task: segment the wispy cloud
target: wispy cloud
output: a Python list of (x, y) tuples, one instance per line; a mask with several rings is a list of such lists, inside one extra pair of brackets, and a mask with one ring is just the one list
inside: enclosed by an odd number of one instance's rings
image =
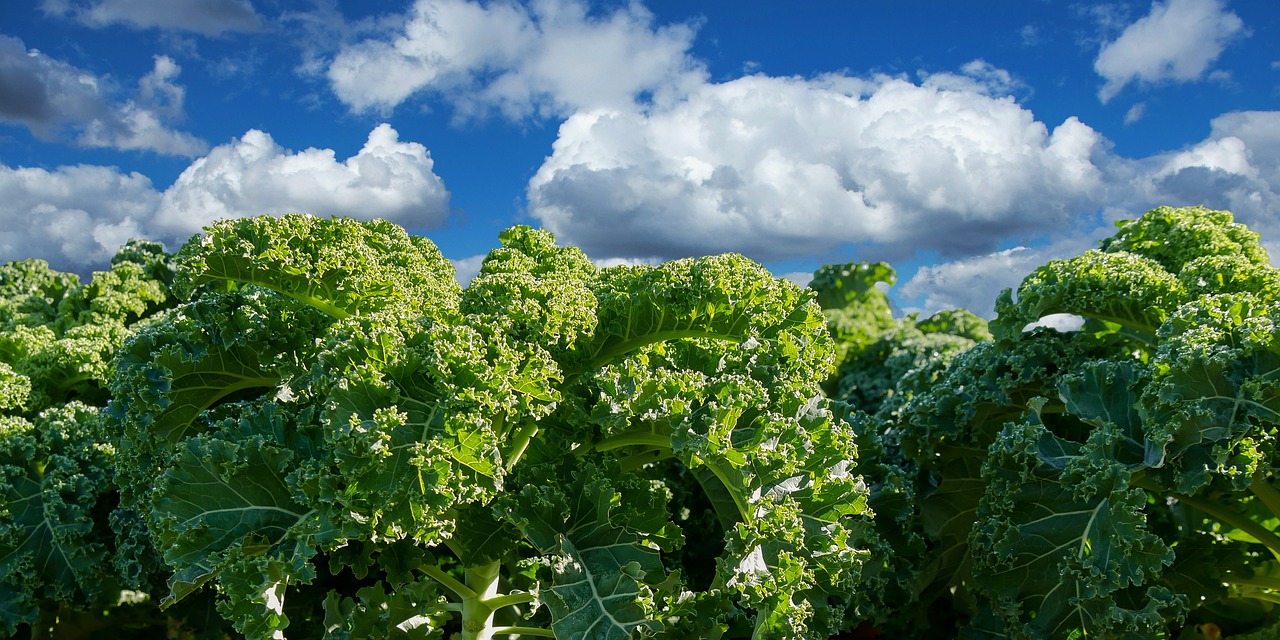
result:
[(213, 37), (228, 32), (253, 32), (263, 28), (263, 22), (248, 0), (42, 0), (41, 7), (46, 14), (69, 18), (92, 28), (120, 24), (141, 29), (153, 28), (182, 30)]
[(1152, 84), (1164, 81), (1194, 81), (1205, 77), (1213, 64), (1232, 40), (1247, 35), (1244, 23), (1236, 14), (1227, 10), (1219, 0), (1169, 0), (1154, 3), (1149, 14), (1128, 26), (1115, 40), (1105, 43), (1100, 50), (1094, 64), (1095, 71), (1106, 80), (1098, 95), (1102, 102), (1108, 102), (1132, 82)]

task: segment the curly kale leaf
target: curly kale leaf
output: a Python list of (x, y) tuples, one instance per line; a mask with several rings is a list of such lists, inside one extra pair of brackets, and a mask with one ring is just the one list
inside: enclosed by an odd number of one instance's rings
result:
[(897, 325), (887, 293), (879, 285), (892, 286), (897, 280), (896, 272), (885, 263), (848, 263), (835, 265), (827, 265), (817, 270), (808, 286), (817, 292), (817, 301), (822, 308), (837, 349), (837, 365), (844, 369), (846, 360), (873, 342), (884, 332)]
[(1101, 250), (1108, 253), (1123, 252), (1140, 255), (1158, 262), (1166, 272), (1177, 274), (1188, 264), (1200, 258), (1211, 256), (1226, 256), (1239, 257), (1251, 264), (1264, 265), (1270, 261), (1267, 253), (1259, 242), (1260, 235), (1241, 224), (1235, 223), (1231, 212), (1197, 207), (1176, 207), (1160, 206), (1135, 219), (1116, 222), (1117, 232), (1099, 243)]
[(166, 561), (176, 569), (169, 581), (171, 591), (162, 604), (172, 605), (217, 576), (222, 596), (217, 608), (243, 633), (254, 638), (267, 638), (289, 623), (283, 609), (289, 589), (310, 582), (315, 576), (310, 560), (318, 552), (314, 540), (319, 524), (315, 511), (299, 501), (291, 474), (305, 459), (300, 452), (316, 454), (313, 441), (297, 433), (298, 425), (288, 424), (290, 414), (276, 403), (267, 403), (236, 418), (228, 418), (214, 425), (215, 430), (182, 440), (159, 479), (151, 498), (153, 507), (149, 528)]
[[(1156, 637), (1162, 632), (1167, 615), (1179, 613), (1186, 604), (1165, 588), (1146, 585), (1173, 561), (1173, 551), (1146, 527), (1146, 492), (1131, 485), (1131, 472), (1115, 455), (1126, 439), (1116, 426), (1098, 428), (1083, 445), (1052, 436), (1033, 413), (1027, 423), (1009, 425), (994, 442), (982, 473), (988, 483), (970, 540), (973, 550), (975, 583), (991, 600), (997, 613), (1018, 637), (1069, 638), (1081, 634), (1105, 637)], [(1126, 607), (1127, 599), (1144, 600), (1146, 604), (1137, 610)], [(1129, 597), (1123, 592), (1138, 589), (1144, 598)]]
[(326, 442), (347, 497), (342, 501), (343, 518), (356, 517), (373, 539), (409, 537), (427, 544), (439, 543), (442, 533), (452, 527), (457, 510), (468, 504), (489, 502), (501, 490), (508, 467), (522, 453), (515, 434), (549, 414), (558, 396), (559, 370), (545, 351), (505, 340), (500, 334), (488, 334), (467, 325), (415, 324), (398, 325), (393, 317), (373, 316), (357, 321), (347, 321), (336, 327), (314, 370), (315, 388), (328, 399), (323, 416)]
[(500, 234), (501, 245), (488, 253), (479, 272), (464, 292), (461, 308), (474, 326), (489, 326), (499, 328), (514, 340), (536, 342), (556, 354), (573, 350), (583, 335), (589, 335), (597, 323), (597, 300), (592, 290), (599, 271), (580, 249), (573, 247), (559, 247), (549, 232), (516, 225)]
[(27, 326), (52, 325), (58, 321), (58, 308), (62, 300), (79, 286), (79, 277), (75, 274), (66, 273), (51, 269), (46, 261), (35, 259), (28, 259), (0, 264), (0, 330), (19, 324)]
[(1051, 314), (1073, 314), (1086, 319), (1117, 324), (1132, 332), (1133, 337), (1147, 343), (1155, 343), (1155, 332), (1173, 310), (1187, 299), (1186, 292), (1175, 274), (1168, 271), (1157, 261), (1138, 254), (1090, 250), (1080, 256), (1051, 262), (1039, 268), (1025, 278), (1017, 290), (1016, 303), (1010, 290), (1002, 292), (996, 303), (997, 318), (990, 324), (992, 332), (998, 340), (1016, 340), (1026, 327)]
[(672, 261), (653, 268), (639, 267), (606, 270), (594, 292), (599, 306), (597, 328), (585, 336), (590, 359), (584, 368), (595, 369), (646, 345), (685, 338), (705, 337), (738, 342), (752, 336), (767, 340), (799, 326), (810, 327), (819, 326), (820, 319), (808, 293), (788, 282), (773, 277), (762, 267), (739, 255), (725, 254), (701, 258)]
[(1174, 474), (1172, 489), (1188, 495), (1208, 483), (1214, 474), (1231, 477), (1239, 490), (1247, 487), (1258, 473), (1269, 474), (1274, 458), (1271, 432), (1280, 424), (1280, 383), (1276, 382), (1280, 366), (1280, 308), (1247, 293), (1207, 296), (1179, 310), (1161, 330), (1162, 340), (1151, 385), (1144, 396), (1145, 416), (1152, 426), (1147, 436), (1167, 457), (1167, 472)]
[(78, 402), (47, 410), (32, 422), (18, 417), (0, 417), (0, 612), (4, 612), (0, 629), (6, 635), (15, 633), (18, 624), (35, 624), (41, 607), (51, 603), (62, 603), (76, 609), (112, 606), (119, 591), (120, 578), (115, 574), (111, 556), (114, 547), (112, 533), (104, 516), (115, 494), (111, 476), (115, 455), (98, 409)]
[(669, 496), (661, 486), (630, 476), (619, 477), (617, 468), (609, 469), (589, 463), (577, 469), (535, 469), (530, 477), (522, 475), (522, 490), (499, 499), (494, 506), (504, 519), (512, 523), (547, 559), (541, 562), (552, 577), (549, 591), (541, 595), (552, 616), (552, 631), (561, 639), (627, 639), (643, 630), (656, 631), (663, 627), (641, 604), (650, 586), (666, 581), (667, 575), (659, 551), (670, 551), (680, 538), (672, 529), (666, 505)]
[(342, 217), (326, 219), (300, 214), (265, 216), (217, 221), (205, 229), (205, 234), (186, 243), (175, 257), (181, 266), (174, 285), (181, 297), (188, 298), (202, 285), (257, 284), (337, 317), (341, 318), (405, 304), (421, 313), (442, 314), (456, 310), (460, 288), (453, 279), (454, 269), (431, 241), (419, 236), (410, 236), (402, 227), (383, 220), (360, 221)]

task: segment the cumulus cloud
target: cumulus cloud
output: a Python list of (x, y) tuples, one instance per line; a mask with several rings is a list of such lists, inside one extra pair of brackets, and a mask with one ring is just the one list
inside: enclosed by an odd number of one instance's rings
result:
[(254, 130), (196, 160), (163, 192), (157, 191), (146, 177), (136, 173), (125, 174), (112, 167), (83, 166), (63, 167), (53, 170), (0, 166), (0, 224), (0, 262), (29, 257), (45, 259), (56, 268), (83, 273), (106, 267), (106, 260), (129, 238), (146, 238), (162, 242), (172, 251), (207, 224), (220, 218), (302, 211), (322, 216), (345, 215), (364, 219), (380, 217), (412, 229), (436, 226), (449, 214), (449, 195), (424, 145), (399, 141), (397, 132), (385, 123), (372, 130), (364, 147), (356, 155), (339, 162), (332, 150), (314, 148), (295, 153), (279, 146), (268, 134)]
[(764, 260), (820, 255), (840, 245), (866, 245), (875, 259), (895, 260), (922, 250), (960, 257), (994, 249), (1004, 238), (1041, 233), (1062, 225), (1072, 213), (1106, 198), (1103, 172), (1094, 160), (1105, 154), (1103, 138), (1073, 117), (1051, 130), (1013, 100), (989, 95), (986, 87), (1001, 76), (985, 65), (970, 65), (979, 75), (962, 84), (955, 75), (917, 85), (899, 78), (860, 79), (834, 76), (813, 80), (751, 76), (721, 84), (702, 84), (685, 99), (667, 107), (597, 110), (576, 113), (563, 124), (552, 153), (528, 185), (529, 212), (565, 241), (581, 245), (591, 256), (673, 257), (733, 250)]
[(695, 29), (685, 24), (655, 27), (653, 15), (638, 3), (630, 3), (606, 15), (593, 15), (582, 0), (545, 0), (528, 6), (512, 3), (482, 3), (465, 0), (418, 0), (399, 31), (388, 38), (368, 39), (341, 49), (326, 71), (336, 95), (354, 110), (389, 110), (423, 91), (453, 104), (461, 117), (479, 116), (494, 108), (514, 120), (535, 116), (564, 115), (578, 109), (630, 104), (637, 95), (647, 92), (662, 92), (701, 80), (704, 71), (688, 55)]
[(1106, 80), (1098, 95), (1102, 102), (1108, 102), (1131, 82), (1154, 83), (1165, 81), (1192, 81), (1203, 78), (1231, 40), (1246, 34), (1243, 20), (1225, 8), (1220, 0), (1168, 0), (1154, 3), (1149, 14), (1130, 25), (1114, 40), (1103, 45), (1094, 63), (1095, 71)]
[(85, 25), (97, 28), (117, 24), (123, 24), (140, 29), (152, 28), (186, 30), (208, 36), (215, 36), (229, 31), (252, 32), (262, 29), (262, 21), (248, 0), (89, 0), (42, 0), (41, 7), (46, 14), (68, 17)]
[[(990, 317), (996, 294), (1005, 287), (1016, 287), (1029, 271), (1051, 260), (1079, 254), (1114, 232), (1114, 220), (1135, 217), (1157, 205), (1186, 206), (1199, 205), (1232, 211), (1236, 219), (1262, 235), (1263, 243), (1274, 258), (1280, 258), (1280, 111), (1262, 112), (1232, 112), (1213, 119), (1210, 136), (1185, 148), (1138, 159), (1111, 158), (1105, 180), (1112, 196), (1105, 210), (1077, 212), (1077, 223), (1053, 235), (1049, 244), (1032, 248), (1023, 247), (977, 255), (921, 267), (895, 294), (908, 302), (909, 310), (931, 313), (940, 309), (962, 307)], [(1098, 221), (1091, 230), (1087, 224), (1094, 220)]]
[(108, 259), (129, 237), (142, 237), (145, 224), (159, 203), (160, 195), (153, 187), (149, 179), (137, 173), (125, 174), (114, 168), (82, 165), (65, 167), (52, 171), (36, 168), (10, 168), (0, 164), (0, 200), (6, 204), (0, 210), (0, 263), (31, 257), (44, 259), (59, 268), (82, 272), (105, 267)]
[(26, 126), (37, 137), (50, 140), (68, 134), (76, 143), (84, 146), (149, 151), (168, 155), (193, 156), (203, 152), (208, 146), (196, 136), (170, 128), (182, 116), (184, 90), (174, 82), (181, 69), (171, 58), (156, 55), (153, 70), (140, 80), (137, 96), (123, 100), (112, 79), (98, 76), (25, 47), (21, 40), (0, 34), (0, 121)]
[(989, 314), (996, 294), (1051, 258), (1078, 254), (1114, 231), (1113, 220), (1134, 217), (1157, 205), (1200, 205), (1229, 210), (1265, 238), (1280, 238), (1280, 111), (1227, 113), (1213, 120), (1210, 136), (1183, 148), (1136, 159), (1117, 156), (1110, 141), (1074, 117), (1050, 128), (1005, 93), (1018, 89), (1015, 77), (978, 60), (953, 73), (933, 74), (913, 83), (904, 78), (829, 76), (808, 79), (752, 76), (717, 84), (702, 82), (678, 101), (577, 111), (562, 124), (553, 151), (527, 185), (528, 212), (563, 241), (581, 246), (592, 258), (672, 258), (735, 251), (765, 262), (836, 255), (901, 263), (928, 256), (938, 263), (919, 271), (894, 295), (912, 300), (903, 307), (928, 312), (958, 306)]
[[(1212, 120), (1211, 134), (1204, 140), (1180, 150), (1156, 155), (1143, 161), (1142, 179), (1136, 182), (1137, 196), (1144, 201), (1181, 205), (1202, 205), (1232, 211), (1237, 219), (1273, 242), (1280, 241), (1280, 111), (1249, 111), (1224, 114)], [(1280, 244), (1268, 248), (1274, 256), (1280, 257)]]
[(1016, 288), (1025, 275), (1050, 259), (1044, 252), (1022, 246), (993, 253), (920, 267), (912, 276), (895, 291), (895, 297), (908, 302), (904, 310), (908, 312), (920, 312), (924, 317), (943, 309), (963, 308), (985, 317), (991, 317), (994, 311), (995, 293), (1007, 288)]
[(267, 133), (252, 129), (238, 140), (217, 147), (186, 169), (165, 193), (151, 227), (170, 238), (185, 238), (218, 218), (302, 212), (323, 216), (346, 215), (363, 219), (381, 217), (409, 228), (434, 227), (444, 221), (449, 211), (449, 196), (442, 179), (433, 172), (434, 162), (425, 146), (415, 142), (401, 142), (395, 129), (384, 123), (372, 130), (363, 148), (356, 155), (339, 162), (333, 150), (311, 148), (296, 153), (280, 147)]

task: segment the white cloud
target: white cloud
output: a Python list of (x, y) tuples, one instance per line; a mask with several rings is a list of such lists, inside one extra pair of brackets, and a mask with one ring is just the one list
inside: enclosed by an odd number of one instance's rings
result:
[(1146, 103), (1141, 102), (1132, 106), (1126, 113), (1124, 119), (1124, 123), (1127, 125), (1133, 124), (1141, 120), (1145, 116), (1146, 108)]
[(305, 212), (321, 216), (344, 215), (365, 219), (380, 217), (409, 228), (435, 227), (449, 215), (449, 196), (442, 179), (433, 172), (434, 162), (426, 148), (419, 143), (399, 141), (397, 131), (384, 123), (372, 130), (364, 147), (355, 155), (339, 163), (332, 150), (311, 148), (296, 153), (280, 147), (267, 133), (252, 129), (238, 140), (217, 147), (186, 169), (165, 193), (151, 228), (168, 238), (184, 239), (218, 218)]
[(690, 25), (654, 26), (654, 16), (636, 2), (605, 15), (591, 15), (582, 0), (542, 0), (529, 6), (511, 3), (482, 4), (465, 0), (418, 0), (399, 32), (384, 38), (366, 40), (343, 48), (328, 67), (328, 77), (338, 97), (354, 110), (389, 110), (421, 92), (436, 95), (453, 104), (460, 117), (482, 116), (491, 108), (516, 121), (532, 116), (564, 115), (578, 109), (627, 105), (643, 92), (660, 92), (702, 80), (703, 69), (687, 55), (695, 31)]
[(1087, 225), (1096, 218), (1089, 210), (1077, 212), (1077, 223), (1050, 236), (1055, 239), (1047, 246), (1007, 250), (924, 266), (895, 292), (896, 297), (909, 300), (910, 309), (931, 313), (942, 308), (963, 307), (989, 317), (996, 294), (1005, 287), (1016, 287), (1028, 272), (1051, 259), (1077, 255), (1114, 231), (1112, 220), (1135, 217), (1157, 205), (1185, 206), (1200, 205), (1232, 211), (1236, 220), (1262, 235), (1263, 242), (1275, 260), (1280, 257), (1280, 111), (1264, 112), (1233, 112), (1214, 118), (1210, 136), (1183, 149), (1134, 160), (1114, 158), (1105, 163), (1110, 204), (1092, 230)]
[(925, 317), (943, 309), (963, 308), (985, 317), (992, 317), (994, 309), (995, 293), (1005, 288), (1015, 288), (1026, 274), (1049, 259), (1039, 251), (1021, 246), (988, 254), (922, 267), (894, 292), (894, 298), (910, 301), (903, 309), (908, 312), (919, 312)]
[(463, 258), (450, 260), (455, 269), (455, 280), (464, 288), (468, 286), (471, 281), (478, 274), (480, 269), (487, 254), (482, 254)]
[(373, 129), (359, 153), (339, 163), (332, 150), (314, 148), (295, 153), (281, 147), (267, 134), (253, 129), (238, 140), (219, 146), (192, 163), (166, 191), (158, 192), (146, 177), (136, 173), (126, 175), (114, 168), (89, 166), (62, 167), (52, 172), (36, 168), (11, 168), (0, 165), (0, 218), (0, 262), (29, 257), (45, 259), (56, 268), (83, 273), (106, 267), (106, 261), (128, 238), (141, 237), (161, 241), (172, 251), (203, 227), (218, 218), (293, 212), (387, 219), (410, 229), (438, 226), (449, 213), (449, 196), (424, 145), (399, 141), (397, 132), (384, 123)]
[(1242, 19), (1224, 8), (1220, 0), (1168, 0), (1153, 3), (1150, 13), (1127, 27), (1117, 39), (1104, 45), (1094, 63), (1095, 71), (1107, 81), (1099, 92), (1100, 101), (1107, 102), (1131, 82), (1154, 83), (1165, 81), (1193, 81), (1203, 77), (1231, 40), (1246, 33)]
[(0, 263), (31, 257), (45, 259), (58, 268), (80, 272), (104, 268), (108, 259), (128, 238), (142, 236), (146, 221), (158, 205), (160, 194), (155, 191), (149, 179), (137, 173), (123, 174), (114, 168), (82, 165), (65, 167), (52, 171), (36, 168), (10, 168), (0, 164), (0, 200), (6, 204), (0, 208)]
[(20, 40), (0, 34), (0, 121), (24, 125), (38, 137), (49, 139), (69, 135), (82, 146), (151, 151), (167, 155), (195, 156), (208, 147), (193, 135), (172, 129), (170, 124), (181, 117), (183, 108), (183, 88), (173, 82), (181, 68), (166, 56), (156, 56), (153, 70), (140, 80), (137, 98), (121, 100), (112, 79), (97, 76), (34, 50), (28, 51)]
[(922, 86), (948, 91), (967, 92), (998, 98), (1012, 95), (1028, 90), (1025, 84), (1016, 78), (1009, 72), (981, 59), (976, 59), (961, 66), (960, 73), (943, 72), (924, 75)]
[(248, 0), (42, 0), (41, 7), (46, 14), (69, 17), (85, 25), (98, 28), (115, 24), (125, 24), (138, 29), (152, 28), (184, 30), (211, 36), (229, 31), (252, 32), (262, 29), (262, 21)]
[(733, 250), (764, 260), (823, 254), (841, 244), (877, 244), (876, 259), (897, 259), (923, 249), (964, 256), (993, 249), (1007, 237), (1040, 233), (1059, 226), (1074, 212), (1105, 200), (1105, 183), (1094, 158), (1104, 153), (1102, 137), (1072, 117), (1051, 131), (1011, 99), (987, 96), (990, 79), (1001, 77), (983, 64), (974, 67), (981, 74), (966, 85), (954, 77), (918, 85), (896, 78), (861, 79), (835, 76), (814, 80), (752, 76), (721, 84), (705, 84), (669, 107), (579, 111), (563, 124), (552, 154), (528, 184), (530, 213), (565, 241), (578, 244), (592, 256), (673, 257)]
[[(1280, 241), (1280, 111), (1250, 111), (1225, 114), (1213, 119), (1210, 134), (1205, 140), (1180, 150), (1156, 155), (1143, 161), (1144, 172), (1141, 180), (1135, 183), (1139, 196), (1145, 201), (1176, 205), (1202, 205), (1232, 211), (1237, 219), (1273, 242)], [(1280, 256), (1273, 247), (1270, 253)]]

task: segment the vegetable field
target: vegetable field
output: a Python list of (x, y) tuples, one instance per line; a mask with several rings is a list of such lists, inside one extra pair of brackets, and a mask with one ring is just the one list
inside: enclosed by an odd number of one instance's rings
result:
[(124, 638), (548, 638), (590, 640), (637, 638), (1271, 638), (1280, 635), (1280, 459), (1280, 275), (1254, 233), (1220, 210), (1162, 207), (1123, 223), (1093, 251), (1040, 266), (1000, 297), (991, 323), (963, 310), (895, 318), (884, 290), (896, 277), (888, 264), (826, 265), (804, 289), (736, 254), (604, 269), (539, 229), (512, 227), (465, 289), (434, 243), (387, 222), (294, 215), (219, 221), (171, 255), (155, 244), (131, 242), (85, 283), (36, 259), (0, 265), (0, 638)]

